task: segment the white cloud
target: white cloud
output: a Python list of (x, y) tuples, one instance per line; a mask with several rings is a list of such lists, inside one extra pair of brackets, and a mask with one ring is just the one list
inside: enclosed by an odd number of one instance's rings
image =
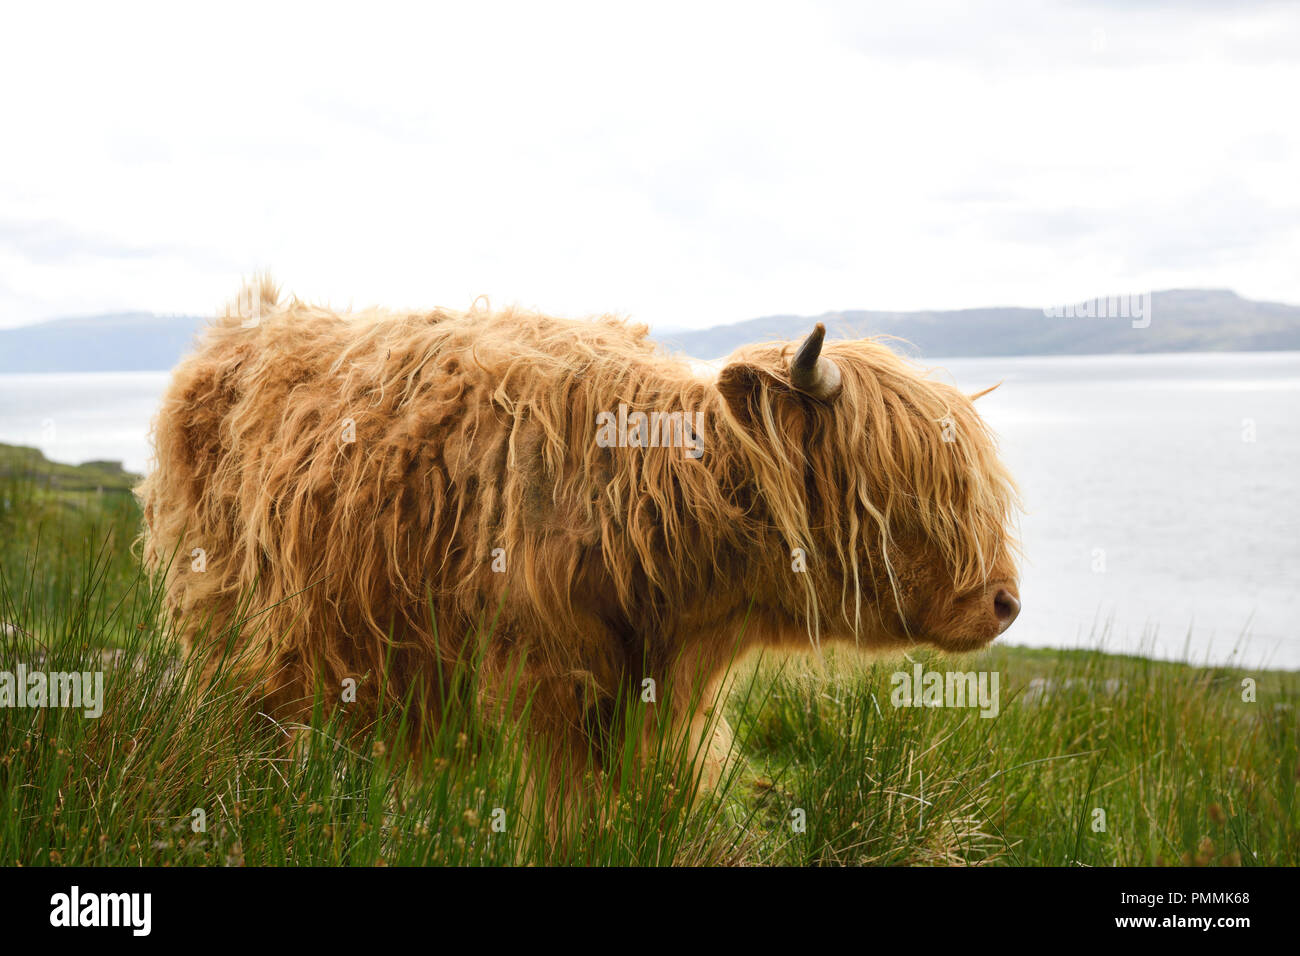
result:
[(567, 314), (615, 311), (663, 325), (701, 326), (778, 312), (1064, 302), (1111, 290), (1225, 285), (1251, 296), (1300, 302), (1300, 143), (1287, 98), (1300, 84), (1300, 13), (1268, 3), (1221, 10), (1160, 4), (1064, 3), (1027, 12), (1021, 5), (782, 5), (654, 4), (632, 10), (625, 5), (475, 4), (355, 8), (224, 6), (199, 14), (174, 7), (22, 9), (7, 15), (0, 81), (9, 93), (0, 103), (0, 326), (101, 309), (208, 312), (232, 293), (242, 273), (269, 266), (292, 292), (333, 303), (466, 306), (479, 293)]

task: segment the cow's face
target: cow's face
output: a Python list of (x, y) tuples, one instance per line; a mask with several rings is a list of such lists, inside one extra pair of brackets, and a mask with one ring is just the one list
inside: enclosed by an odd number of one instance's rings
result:
[(989, 563), (987, 576), (964, 586), (956, 580), (943, 549), (916, 529), (900, 530), (894, 534), (889, 569), (882, 569), (879, 562), (871, 570), (871, 590), (878, 615), (863, 628), (866, 644), (884, 647), (925, 643), (950, 651), (973, 651), (990, 643), (1012, 624), (1021, 610), (1016, 566), (1006, 547)]
[(1016, 490), (970, 397), (944, 383), (933, 381), (882, 345), (869, 341), (835, 342), (823, 349), (821, 325), (799, 348), (768, 346), (746, 350), (722, 371), (717, 384), (737, 425), (753, 438), (760, 485), (786, 540), (809, 542), (806, 587), (816, 595), (822, 635), (876, 647), (928, 644), (952, 651), (972, 650), (988, 644), (1012, 624), (1020, 609), (1015, 542), (1008, 527), (1017, 509)]

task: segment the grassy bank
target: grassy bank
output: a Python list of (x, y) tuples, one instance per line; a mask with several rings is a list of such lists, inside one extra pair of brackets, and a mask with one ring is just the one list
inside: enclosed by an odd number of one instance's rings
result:
[[(1299, 674), (1196, 667), (1106, 654), (998, 648), (964, 659), (917, 658), (927, 669), (997, 672), (998, 714), (983, 718), (977, 708), (894, 707), (894, 674), (913, 663), (799, 660), (749, 662), (724, 710), (736, 736), (736, 757), (720, 790), (692, 799), (671, 756), (649, 768), (624, 767), (620, 787), (597, 783), (604, 811), (560, 842), (525, 816), (517, 733), (482, 721), (468, 708), (445, 722), (425, 745), (416, 770), (389, 746), (397, 712), (372, 736), (351, 737), (334, 721), (320, 721), (288, 751), (283, 728), (246, 713), (239, 687), (198, 688), (154, 623), (157, 601), (129, 552), (139, 517), (124, 480), (105, 486), (103, 465), (90, 474), (41, 473), (41, 461), (3, 468), (18, 456), (0, 448), (0, 670), (104, 671), (104, 712), (96, 720), (60, 707), (0, 710), (0, 864), (426, 864), (430, 863), (731, 864), (1261, 865), (1300, 864), (1297, 717)], [(1242, 700), (1247, 677), (1256, 684), (1255, 701)]]

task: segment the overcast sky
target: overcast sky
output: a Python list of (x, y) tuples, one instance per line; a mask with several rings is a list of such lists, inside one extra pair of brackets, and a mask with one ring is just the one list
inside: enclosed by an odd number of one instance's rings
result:
[(175, 8), (7, 6), (0, 35), (0, 326), (108, 310), (209, 313), (236, 290), (241, 275), (265, 267), (301, 298), (333, 304), (466, 307), (479, 294), (564, 315), (616, 311), (661, 327), (710, 325), (777, 313), (1045, 304), (1168, 287), (1232, 287), (1246, 296), (1300, 303), (1300, 9), (1296, 4), (1100, 3), (492, 4), (455, 2), (434, 13), (356, 3), (331, 14), (215, 4), (202, 17)]

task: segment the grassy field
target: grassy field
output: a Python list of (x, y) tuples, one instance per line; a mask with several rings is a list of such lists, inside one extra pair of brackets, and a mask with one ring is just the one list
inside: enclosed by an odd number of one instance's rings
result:
[[(156, 623), (157, 599), (130, 552), (139, 519), (126, 477), (108, 465), (49, 466), (27, 451), (0, 447), (0, 670), (104, 671), (103, 716), (57, 707), (0, 709), (0, 863), (117, 865), (692, 864), (1295, 865), (1300, 862), (1297, 704), (1300, 674), (1195, 667), (1105, 654), (998, 647), (965, 659), (916, 658), (928, 669), (997, 672), (1000, 680), (1000, 711), (987, 719), (977, 709), (894, 707), (892, 673), (913, 668), (912, 661), (856, 662), (844, 657), (748, 662), (724, 710), (736, 736), (736, 753), (718, 790), (692, 797), (672, 752), (650, 767), (625, 764), (592, 785), (601, 809), (559, 840), (525, 815), (518, 728), (488, 724), (468, 706), (456, 712), (423, 745), (418, 769), (389, 746), (400, 713), (385, 715), (381, 728), (358, 738), (333, 719), (316, 721), (296, 752), (285, 748), (285, 730), (248, 712), (238, 687), (199, 688)], [(1255, 700), (1242, 699), (1245, 678), (1255, 681)]]

